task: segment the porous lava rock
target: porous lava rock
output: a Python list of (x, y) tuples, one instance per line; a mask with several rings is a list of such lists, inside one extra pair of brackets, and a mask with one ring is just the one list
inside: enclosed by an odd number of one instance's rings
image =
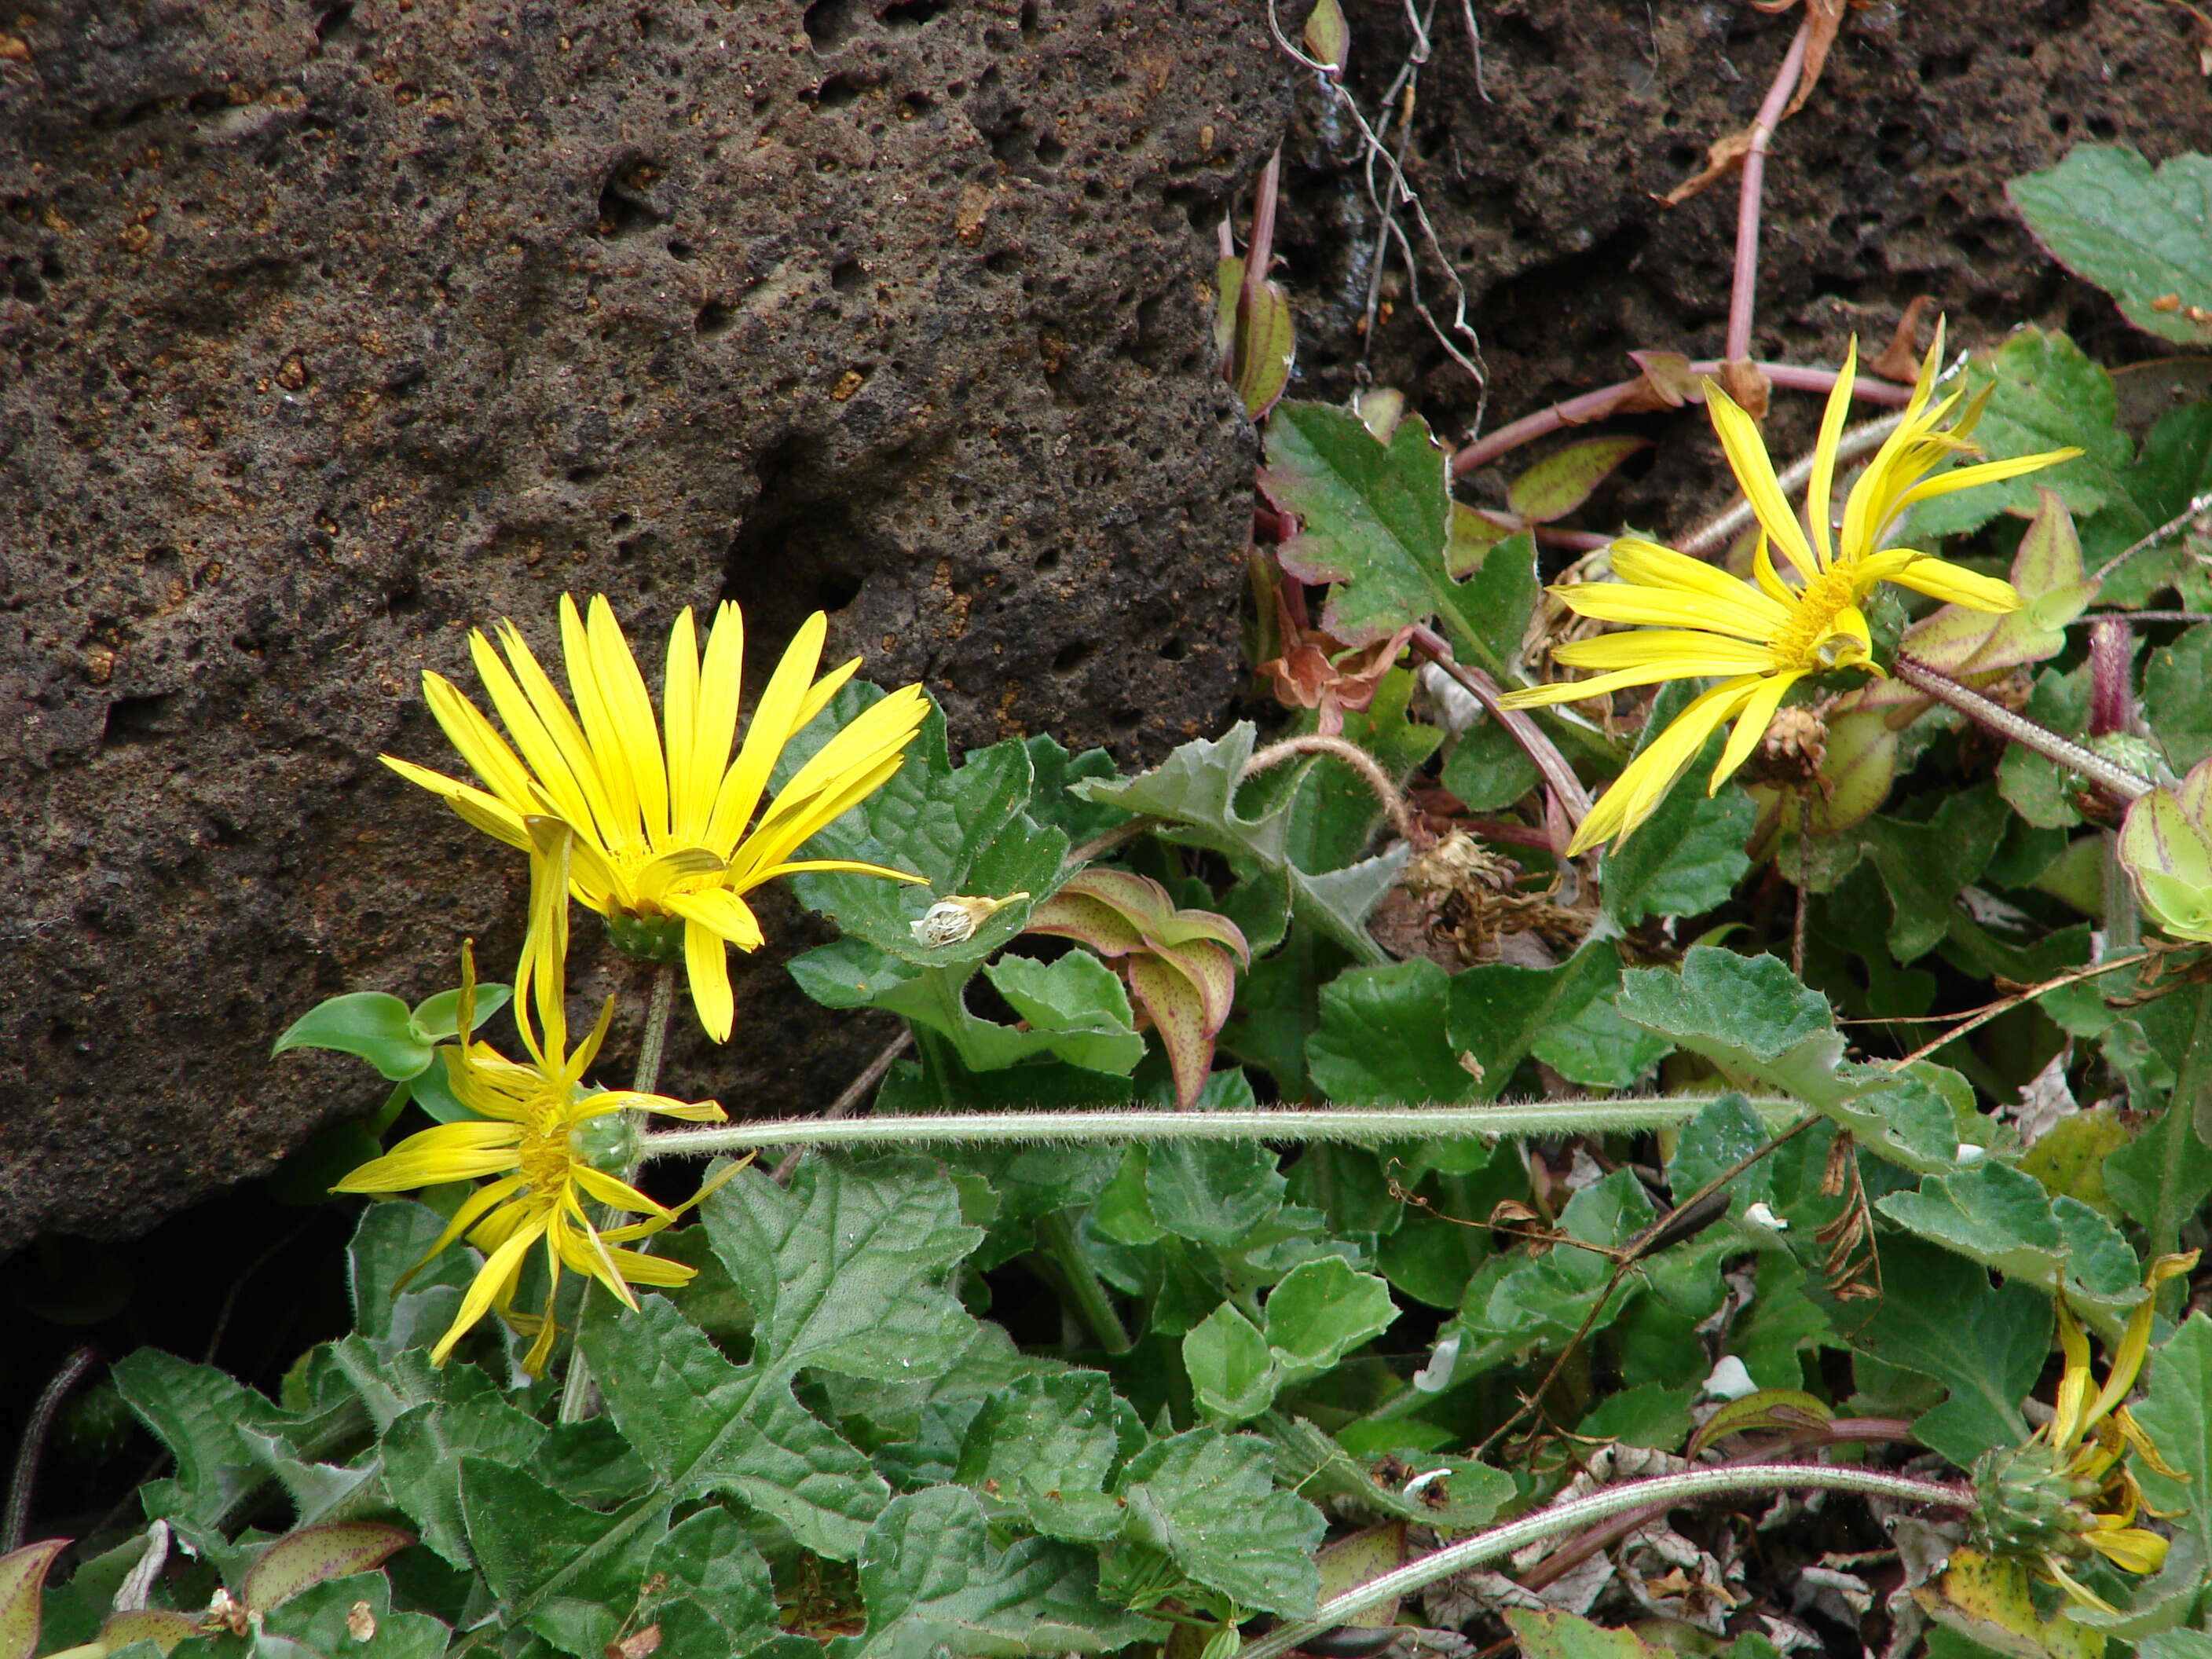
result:
[[(519, 863), (374, 763), (380, 749), (451, 764), (416, 690), (425, 665), (469, 681), (465, 629), (509, 615), (544, 649), (562, 591), (607, 592), (642, 647), (684, 606), (738, 599), (752, 623), (752, 671), (816, 607), (879, 680), (924, 679), (967, 744), (1036, 730), (1141, 758), (1208, 727), (1234, 689), (1237, 595), (1254, 453), (1250, 428), (1217, 377), (1204, 293), (1215, 224), (1279, 136), (1290, 95), (1257, 0), (19, 0), (0, 33), (0, 1000), (7, 1040), (0, 1118), (0, 1250), (43, 1228), (115, 1237), (248, 1174), (377, 1095), (361, 1066), (266, 1051), (291, 1016), (341, 988), (420, 994), (453, 981), (459, 939), (477, 934), (491, 969), (514, 947)], [(681, 1042), (666, 1086), (768, 1111), (819, 1105), (884, 1036), (816, 1017), (767, 952), (742, 973), (740, 1039), (726, 1050)], [(618, 982), (586, 949), (578, 995)], [(788, 908), (769, 920), (799, 945), (814, 939)]]

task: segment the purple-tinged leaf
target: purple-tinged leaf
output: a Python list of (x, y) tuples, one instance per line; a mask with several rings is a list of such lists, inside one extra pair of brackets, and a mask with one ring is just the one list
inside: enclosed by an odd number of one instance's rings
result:
[(1570, 444), (1538, 461), (1514, 479), (1508, 489), (1508, 506), (1523, 525), (1553, 522), (1575, 511), (1617, 466), (1636, 451), (1650, 447), (1647, 441), (1632, 435), (1589, 439)]
[(69, 1545), (69, 1540), (55, 1539), (33, 1543), (0, 1557), (0, 1659), (34, 1659), (39, 1643), (44, 1580), (54, 1559)]
[(396, 1526), (370, 1522), (337, 1522), (309, 1527), (276, 1540), (260, 1555), (245, 1577), (240, 1601), (252, 1612), (266, 1613), (307, 1589), (328, 1580), (371, 1570), (415, 1540), (410, 1534)]

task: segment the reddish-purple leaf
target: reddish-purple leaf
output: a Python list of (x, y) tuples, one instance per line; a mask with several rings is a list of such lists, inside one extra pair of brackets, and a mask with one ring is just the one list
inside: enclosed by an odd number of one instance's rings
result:
[(70, 1540), (57, 1539), (32, 1543), (0, 1557), (0, 1659), (34, 1659), (39, 1643), (44, 1579), (55, 1558)]
[(276, 1540), (264, 1551), (246, 1573), (240, 1599), (251, 1612), (265, 1613), (317, 1583), (372, 1569), (414, 1540), (412, 1534), (393, 1525), (366, 1522), (339, 1522), (306, 1528)]

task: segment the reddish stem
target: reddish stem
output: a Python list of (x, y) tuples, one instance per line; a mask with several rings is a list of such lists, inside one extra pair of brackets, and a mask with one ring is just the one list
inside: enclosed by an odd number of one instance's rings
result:
[(2091, 675), (2089, 732), (2093, 738), (2130, 732), (2134, 726), (2134, 701), (2130, 684), (2134, 641), (2127, 621), (2105, 617), (2099, 619), (2091, 632), (2088, 655)]
[(1742, 163), (1739, 214), (1729, 314), (1723, 353), (1724, 360), (1740, 362), (1749, 358), (1756, 287), (1764, 169), (1771, 134), (1799, 81), (1814, 22), (1809, 5), (1751, 129), (1748, 149)]
[[(1463, 475), (1521, 446), (1565, 427), (1584, 424), (1612, 413), (1624, 395), (1643, 381), (1641, 375), (1557, 404), (1498, 429), (1457, 450), (1451, 461), (1453, 476)], [(1761, 362), (1753, 366), (1775, 386), (1819, 392), (1832, 391), (1838, 377), (1836, 371)], [(1861, 401), (1901, 408), (1911, 400), (1911, 388), (1860, 374), (1853, 384), (1853, 396)], [(1698, 360), (1688, 364), (1689, 374), (1703, 376), (1717, 375), (1723, 366), (1719, 360)]]

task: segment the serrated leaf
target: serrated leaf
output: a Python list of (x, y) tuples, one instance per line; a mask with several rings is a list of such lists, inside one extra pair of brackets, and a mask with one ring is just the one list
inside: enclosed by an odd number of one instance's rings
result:
[(1103, 1542), (1121, 1529), (1121, 1510), (1105, 1490), (1142, 1434), (1129, 1407), (1115, 1399), (1106, 1377), (1095, 1372), (1073, 1371), (1024, 1377), (987, 1397), (969, 1427), (960, 1451), (956, 1479), (964, 1486), (985, 1490), (987, 1511), (1044, 1535), (1071, 1541)]
[(422, 1542), (457, 1569), (471, 1565), (460, 1503), (459, 1473), (462, 1458), (473, 1455), (517, 1466), (529, 1464), (546, 1435), (544, 1426), (502, 1399), (491, 1398), (455, 1405), (428, 1404), (416, 1407), (391, 1424), (380, 1446), (386, 1487), (392, 1501), (420, 1530)]
[(733, 1516), (717, 1507), (692, 1515), (659, 1538), (646, 1564), (644, 1583), (650, 1589), (633, 1622), (658, 1626), (661, 1638), (652, 1659), (732, 1659), (780, 1638), (778, 1608), (767, 1566)]
[(665, 1531), (669, 1500), (665, 1493), (652, 1494), (611, 1514), (576, 1506), (518, 1468), (471, 1456), (460, 1464), (461, 1503), (472, 1554), (500, 1606), (503, 1624), (531, 1629), (575, 1659), (599, 1659), (637, 1595), (647, 1554)]
[(44, 1579), (56, 1557), (70, 1544), (69, 1539), (41, 1540), (0, 1555), (0, 1659), (33, 1659), (38, 1651)]
[(2139, 1458), (2131, 1465), (2149, 1502), (2162, 1510), (2177, 1514), (2181, 1524), (2212, 1546), (2212, 1322), (2200, 1310), (2192, 1312), (2153, 1353), (2144, 1397), (2130, 1410), (2136, 1423), (2181, 1480), (2162, 1475)]
[(372, 1570), (416, 1540), (404, 1529), (385, 1523), (364, 1521), (342, 1521), (307, 1527), (276, 1540), (261, 1553), (246, 1575), (238, 1598), (252, 1612), (266, 1613), (317, 1584)]
[(1297, 400), (1279, 405), (1267, 428), (1262, 486), (1279, 506), (1298, 517), (1298, 531), (1279, 549), (1283, 568), (1304, 581), (1334, 584), (1321, 626), (1350, 646), (1367, 645), (1453, 604), (1443, 562), (1450, 513), (1444, 456), (1422, 418), (1410, 414), (1400, 420), (1387, 443), (1379, 441), (1354, 412), (1336, 406)]
[(1170, 1140), (1146, 1148), (1146, 1193), (1153, 1218), (1170, 1233), (1219, 1249), (1235, 1249), (1280, 1208), (1286, 1184), (1269, 1149), (1244, 1143)]
[[(799, 859), (844, 859), (911, 872), (926, 878), (922, 886), (857, 874), (799, 874), (788, 878), (801, 902), (831, 917), (842, 930), (909, 964), (944, 967), (979, 962), (995, 952), (1024, 925), (1030, 902), (1046, 898), (1058, 886), (1068, 841), (1061, 830), (1040, 824), (1025, 811), (1035, 783), (1030, 750), (1016, 738), (969, 754), (957, 769), (950, 763), (942, 713), (933, 707), (898, 772), (878, 791), (819, 832), (793, 855)], [(1004, 898), (1019, 890), (1031, 895), (988, 916), (967, 939), (936, 947), (920, 945), (911, 929), (936, 898), (956, 894)], [(824, 741), (884, 694), (857, 681), (846, 685), (780, 756), (775, 776), (780, 785)]]
[(2051, 1198), (2033, 1178), (2010, 1166), (1985, 1159), (1961, 1173), (1924, 1179), (1917, 1191), (1890, 1194), (1876, 1200), (1875, 1206), (1886, 1217), (1943, 1247), (2049, 1293), (2063, 1293), (2083, 1321), (2110, 1341), (2117, 1341), (2127, 1312), (2143, 1298), (2139, 1265), (2132, 1248), (2111, 1222), (2074, 1198)]
[(1587, 942), (1568, 961), (1551, 969), (1531, 969), (1501, 963), (1476, 965), (1450, 977), (1449, 1036), (1455, 1052), (1472, 1058), (1483, 1073), (1474, 1099), (1495, 1099), (1508, 1087), (1516, 1069), (1525, 1056), (1547, 1049), (1576, 1061), (1582, 1054), (1569, 1029), (1588, 1014), (1592, 1042), (1619, 1029), (1630, 1052), (1650, 1053), (1655, 1041), (1605, 1012), (1620, 977), (1617, 950), (1608, 940)]
[[(349, 1652), (363, 1655), (365, 1659), (442, 1659), (453, 1633), (446, 1624), (428, 1613), (392, 1607), (390, 1585), (383, 1574), (365, 1573), (325, 1581), (303, 1591), (264, 1619), (255, 1647), (257, 1659), (320, 1659)], [(357, 1632), (364, 1619), (371, 1634), (364, 1640)]]
[(928, 1659), (941, 1653), (1000, 1659), (1027, 1655), (1109, 1651), (1158, 1634), (1158, 1625), (1101, 1601), (1088, 1553), (1042, 1539), (1021, 1540), (1002, 1552), (991, 1546), (985, 1514), (974, 1495), (957, 1487), (938, 1486), (893, 1500), (870, 1534), (859, 1561), (858, 1581), (868, 1624), (861, 1635), (837, 1638), (828, 1648), (832, 1659)]
[(976, 1326), (941, 1283), (982, 1235), (961, 1223), (958, 1190), (938, 1167), (889, 1158), (856, 1166), (823, 1162), (803, 1164), (788, 1190), (750, 1172), (720, 1188), (702, 1207), (713, 1247), (755, 1310), (754, 1352), (748, 1365), (734, 1366), (663, 1299), (648, 1300), (635, 1316), (586, 1324), (585, 1348), (617, 1422), (668, 1490), (680, 1498), (726, 1492), (781, 1522), (808, 1549), (848, 1560), (889, 1494), (863, 1456), (796, 1402), (790, 1385), (803, 1367), (855, 1377), (928, 1379), (955, 1363)]
[(2023, 1282), (1992, 1286), (1985, 1271), (1956, 1255), (1906, 1237), (1881, 1244), (1884, 1296), (1870, 1318), (1844, 1322), (1854, 1346), (1885, 1361), (1934, 1376), (1950, 1390), (1948, 1401), (1919, 1418), (1914, 1431), (1924, 1443), (1964, 1468), (1984, 1450), (2026, 1440), (2028, 1428), (2019, 1406), (2033, 1386), (2050, 1352), (2052, 1318), (2048, 1300)]
[(1440, 966), (1424, 957), (1382, 967), (1349, 969), (1321, 989), (1318, 1021), (1306, 1043), (1306, 1060), (1314, 1082), (1331, 1101), (1341, 1104), (1457, 1104), (1484, 1098), (1486, 1079), (1462, 1065), (1449, 1039), (1451, 982)]
[(1537, 768), (1512, 734), (1486, 713), (1456, 740), (1443, 767), (1441, 783), (1471, 812), (1486, 812), (1507, 807), (1520, 800), (1541, 778)]
[(1909, 964), (1943, 939), (1959, 892), (1978, 878), (2003, 836), (2009, 817), (2005, 803), (1992, 791), (1978, 789), (1948, 795), (1932, 822), (1918, 824), (1879, 817), (1861, 826), (1858, 835), (1883, 876), (1893, 908), (1887, 943), (1896, 962)]
[(1117, 1490), (1126, 1502), (1126, 1540), (1166, 1554), (1188, 1577), (1247, 1607), (1297, 1619), (1311, 1613), (1319, 1582), (1312, 1557), (1325, 1528), (1321, 1516), (1310, 1504), (1275, 1488), (1267, 1442), (1248, 1435), (1230, 1436), (1203, 1427), (1156, 1442), (1131, 1462)]
[(2075, 149), (2055, 167), (2014, 179), (2006, 190), (2032, 231), (2060, 262), (2111, 293), (2131, 323), (2148, 332), (2183, 343), (2212, 343), (2212, 158), (2185, 152), (2154, 168), (2142, 156), (2123, 146), (2082, 145)]
[(176, 1458), (176, 1475), (141, 1489), (149, 1515), (218, 1532), (234, 1518), (239, 1505), (276, 1474), (270, 1448), (282, 1448), (301, 1460), (333, 1448), (348, 1433), (365, 1433), (369, 1425), (366, 1409), (356, 1396), (302, 1414), (287, 1412), (220, 1371), (190, 1364), (158, 1350), (143, 1349), (116, 1362), (110, 1375), (125, 1401)]
[(1617, 1006), (1621, 1015), (1711, 1060), (1740, 1090), (1787, 1093), (1850, 1130), (1875, 1154), (1921, 1174), (1942, 1173), (1955, 1167), (1956, 1143), (1950, 1107), (1941, 1094), (1942, 1067), (1899, 1072), (1888, 1067), (1847, 1065), (1826, 999), (1804, 987), (1779, 959), (1771, 956), (1744, 957), (1707, 945), (1689, 950), (1678, 973), (1642, 969), (1625, 974)]
[[(424, 1258), (444, 1225), (444, 1218), (426, 1206), (404, 1199), (371, 1204), (362, 1212), (348, 1250), (348, 1287), (357, 1334), (387, 1360), (410, 1347), (429, 1347), (453, 1322), (474, 1269), (462, 1251), (444, 1251), (425, 1263)], [(398, 1285), (419, 1262), (422, 1265), (403, 1291)]]
[(2117, 425), (2117, 399), (2108, 374), (2065, 336), (2030, 327), (2014, 335), (1993, 354), (1970, 361), (1961, 388), (1969, 399), (1988, 388), (1988, 401), (1972, 437), (1989, 459), (2007, 459), (2072, 446), (2085, 450), (2081, 456), (2027, 477), (1991, 483), (1921, 502), (1911, 510), (1906, 545), (1924, 546), (1929, 540), (1971, 532), (2005, 510), (2032, 513), (2040, 488), (2057, 492), (2080, 521), (2086, 521), (2109, 503), (2129, 499), (2124, 476), (2134, 459), (2132, 444)]
[(1281, 797), (1259, 817), (1247, 817), (1237, 807), (1237, 794), (1255, 746), (1255, 731), (1250, 722), (1239, 722), (1218, 742), (1200, 739), (1182, 745), (1154, 770), (1119, 782), (1085, 779), (1071, 787), (1085, 799), (1170, 820), (1166, 838), (1213, 848), (1236, 860), (1248, 860), (1289, 883), (1293, 913), (1365, 962), (1380, 963), (1385, 955), (1365, 929), (1364, 920), (1401, 870), (1410, 850), (1401, 845), (1385, 854), (1316, 874), (1293, 863), (1289, 836), (1297, 795)]
[(410, 1009), (398, 998), (380, 992), (356, 992), (329, 998), (299, 1018), (275, 1041), (272, 1055), (305, 1046), (342, 1051), (368, 1060), (383, 1077), (394, 1081), (410, 1079), (429, 1066), (434, 1054), (431, 1043), (416, 1036), (411, 1029)]

